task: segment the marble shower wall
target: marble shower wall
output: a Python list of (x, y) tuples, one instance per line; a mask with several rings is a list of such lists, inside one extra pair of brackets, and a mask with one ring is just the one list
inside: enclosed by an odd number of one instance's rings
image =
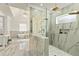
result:
[[(57, 26), (52, 28), (55, 28), (55, 32), (52, 31), (52, 37), (55, 37), (51, 39), (53, 40), (51, 40), (53, 44), (51, 44), (58, 48), (72, 55), (74, 55), (79, 56), (79, 15), (77, 15), (76, 20), (78, 21), (71, 23), (61, 24), (57, 25), (53, 24), (53, 25)], [(71, 5), (63, 9), (61, 14), (66, 14), (73, 11), (79, 10), (79, 6), (78, 8), (79, 4), (71, 4)], [(60, 28), (63, 29), (70, 29), (67, 34), (59, 34), (59, 30)], [(54, 32), (54, 36), (53, 34)], [(55, 17), (56, 17), (56, 16), (55, 15)]]
[[(79, 48), (78, 47), (79, 47), (79, 39), (78, 38), (79, 38), (79, 30), (75, 28), (74, 24), (75, 24), (75, 22), (74, 23), (62, 24), (61, 28), (63, 29), (64, 27), (65, 29), (68, 28), (68, 26), (67, 27), (64, 26), (71, 24), (69, 27), (70, 30), (68, 31), (68, 33), (65, 34), (65, 33), (64, 34), (59, 34), (59, 31), (56, 32), (55, 34), (55, 37), (53, 41), (53, 45), (66, 52), (70, 53), (71, 55), (79, 55), (79, 50), (78, 50)], [(59, 25), (57, 26), (57, 28), (60, 28), (58, 26), (61, 26)], [(56, 29), (59, 30), (59, 29)], [(71, 25), (73, 25), (71, 26)], [(74, 28), (75, 28), (75, 29)]]

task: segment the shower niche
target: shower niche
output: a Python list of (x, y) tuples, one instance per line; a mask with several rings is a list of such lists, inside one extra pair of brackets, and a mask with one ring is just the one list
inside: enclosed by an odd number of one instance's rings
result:
[(59, 32), (59, 34), (68, 34), (68, 33), (70, 29), (60, 29)]

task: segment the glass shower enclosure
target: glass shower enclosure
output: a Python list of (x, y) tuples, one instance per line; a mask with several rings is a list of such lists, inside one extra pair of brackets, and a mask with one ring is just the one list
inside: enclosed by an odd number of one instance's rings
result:
[(30, 10), (31, 8), (30, 12), (31, 10), (31, 17), (30, 24), (31, 22), (30, 27), (30, 32), (35, 34), (39, 34), (45, 36), (47, 36), (48, 24), (48, 12), (46, 8), (44, 9), (40, 9), (31, 7)]

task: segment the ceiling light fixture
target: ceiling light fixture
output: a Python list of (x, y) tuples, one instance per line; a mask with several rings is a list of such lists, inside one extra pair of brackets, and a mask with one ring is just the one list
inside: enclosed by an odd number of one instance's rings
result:
[(52, 11), (58, 11), (59, 9), (58, 5), (56, 3), (54, 8), (52, 8)]
[(61, 11), (58, 5), (56, 4), (54, 4), (54, 6), (51, 10), (56, 13), (61, 13)]

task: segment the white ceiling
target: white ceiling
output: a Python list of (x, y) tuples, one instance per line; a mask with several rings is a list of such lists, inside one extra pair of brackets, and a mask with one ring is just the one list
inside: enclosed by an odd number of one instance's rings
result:
[(7, 5), (11, 6), (22, 9), (26, 10), (28, 6), (28, 4), (26, 3), (10, 3)]
[[(50, 10), (50, 9), (55, 7), (55, 3), (43, 3), (43, 6), (40, 6), (41, 3), (10, 3), (12, 4), (8, 3), (10, 4), (4, 4), (6, 3), (2, 4), (4, 3), (1, 4), (0, 2), (0, 11), (1, 11), (7, 15), (12, 15), (12, 12), (9, 6), (11, 6), (19, 8), (26, 10), (28, 9), (28, 5), (31, 5), (29, 4), (34, 5), (39, 7), (43, 7), (46, 8)], [(59, 3), (57, 4), (61, 9), (70, 5), (69, 3)]]
[[(55, 7), (56, 6), (57, 6), (61, 9), (70, 5), (71, 3), (30, 3), (33, 5), (46, 8), (50, 10), (51, 9)], [(42, 4), (42, 6), (40, 5)]]
[[(70, 5), (72, 3), (10, 3), (7, 5), (17, 7), (23, 9), (27, 9), (28, 5), (30, 6), (31, 5), (39, 7), (46, 8), (50, 10), (51, 9), (55, 7), (56, 4), (60, 9), (61, 9)], [(40, 5), (43, 4), (43, 6)]]

